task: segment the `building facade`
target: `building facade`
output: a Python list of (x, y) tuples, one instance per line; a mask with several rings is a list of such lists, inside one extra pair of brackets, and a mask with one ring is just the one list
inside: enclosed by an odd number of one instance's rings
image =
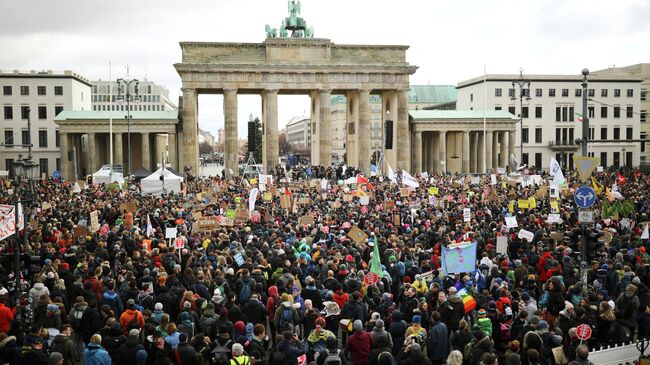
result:
[[(139, 82), (137, 94), (140, 96), (140, 100), (129, 104), (130, 111), (173, 111), (177, 110), (177, 106), (170, 101), (168, 89), (146, 79)], [(92, 111), (124, 111), (127, 107), (127, 103), (118, 99), (118, 86), (117, 81), (106, 81), (99, 80), (91, 82), (92, 86)], [(131, 92), (134, 93), (133, 85)]]
[[(648, 111), (650, 111), (650, 63), (642, 63), (624, 67), (614, 67), (593, 72), (592, 74), (596, 75), (609, 76), (628, 77), (632, 79), (641, 79), (641, 89), (638, 95), (640, 103), (640, 110), (638, 114), (640, 121), (640, 139), (646, 140), (650, 134), (650, 125), (648, 122)], [(646, 146), (645, 142), (640, 144), (640, 160), (641, 166), (646, 168), (650, 166), (650, 146)]]
[[(13, 162), (19, 158), (19, 153), (27, 158), (27, 148), (21, 145), (32, 144), (32, 160), (40, 165), (38, 177), (51, 176), (54, 171), (61, 169), (60, 150), (60, 137), (58, 127), (54, 122), (55, 116), (66, 110), (91, 110), (91, 85), (90, 81), (71, 71), (56, 72), (52, 71), (32, 71), (27, 72), (15, 71), (0, 71), (0, 104), (3, 108), (3, 114), (0, 120), (3, 137), (0, 147), (0, 170), (7, 170), (13, 177)], [(28, 131), (28, 117), (31, 122), (31, 136)]]
[(286, 125), (287, 143), (294, 147), (299, 149), (303, 149), (308, 148), (311, 144), (310, 134), (311, 122), (310, 117), (302, 115), (293, 117)]
[[(573, 169), (573, 155), (581, 153), (575, 139), (582, 137), (581, 115), (582, 111), (582, 75), (523, 75), (524, 79), (530, 81), (529, 91), (524, 93), (521, 105), (519, 87), (512, 84), (520, 79), (520, 75), (490, 75), (482, 76), (459, 83), (457, 87), (457, 110), (482, 110), (485, 104), (487, 110), (500, 110), (507, 111), (524, 121), (517, 126), (514, 155), (520, 163), (546, 170), (549, 165), (550, 158), (554, 157), (564, 168)], [(594, 74), (588, 76), (588, 112), (590, 131), (588, 150), (590, 156), (600, 158), (601, 165), (605, 167), (640, 166), (640, 144), (626, 141), (640, 138), (640, 108), (641, 80), (635, 77), (602, 75)], [(615, 143), (604, 143), (597, 140), (613, 140)]]

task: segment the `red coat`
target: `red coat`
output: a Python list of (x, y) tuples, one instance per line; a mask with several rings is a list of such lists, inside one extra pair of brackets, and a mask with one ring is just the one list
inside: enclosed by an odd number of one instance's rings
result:
[(370, 353), (372, 346), (372, 337), (368, 332), (362, 331), (361, 332), (355, 333), (348, 337), (346, 344), (346, 350), (352, 353), (351, 360), (354, 365), (364, 365), (368, 364), (368, 357)]
[(10, 328), (11, 328), (11, 324), (14, 318), (14, 315), (11, 309), (5, 306), (4, 303), (0, 303), (0, 332), (6, 333), (9, 332)]

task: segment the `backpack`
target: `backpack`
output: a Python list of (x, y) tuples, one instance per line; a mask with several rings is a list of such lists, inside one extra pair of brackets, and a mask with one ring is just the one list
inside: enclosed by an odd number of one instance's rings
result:
[(282, 312), (279, 323), (280, 327), (278, 330), (283, 332), (286, 328), (288, 323), (289, 324), (293, 324), (293, 314), (292, 307), (283, 307)]
[(322, 365), (343, 365), (341, 359), (339, 355), (339, 351), (337, 348), (336, 352), (335, 352), (330, 353), (329, 349), (327, 352), (327, 356), (324, 361)]
[(422, 349), (424, 349), (426, 348), (426, 344), (425, 333), (422, 331), (417, 331), (413, 336), (413, 341), (418, 344), (419, 344)]
[(251, 287), (250, 286), (250, 282), (246, 283), (242, 281), (243, 285), (241, 289), (240, 290), (238, 299), (239, 299), (240, 304), (244, 304), (249, 301), (252, 295)]
[(511, 331), (511, 325), (506, 323), (502, 323), (500, 324), (501, 336), (501, 341), (505, 343), (505, 342), (509, 342), (512, 338)]
[(218, 340), (215, 340), (215, 346), (212, 351), (211, 364), (216, 365), (228, 365), (231, 357), (231, 349), (228, 347), (232, 344), (232, 340), (228, 340), (223, 346)]
[(136, 329), (140, 330), (140, 326), (137, 320), (138, 317), (136, 313), (128, 323), (127, 326), (127, 331), (129, 331), (132, 329)]
[(474, 341), (470, 341), (470, 342), (466, 344), (463, 350), (463, 357), (464, 359), (468, 359), (472, 357), (472, 356)]
[(70, 319), (70, 323), (73, 329), (77, 332), (81, 330), (82, 323), (83, 319), (83, 316), (85, 311), (81, 311), (75, 310), (74, 314), (72, 315)]

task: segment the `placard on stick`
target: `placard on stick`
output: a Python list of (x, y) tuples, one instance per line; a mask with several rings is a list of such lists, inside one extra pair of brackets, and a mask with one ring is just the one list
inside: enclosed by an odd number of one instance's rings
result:
[(367, 238), (368, 237), (366, 233), (361, 230), (358, 226), (353, 226), (350, 230), (348, 234), (349, 237), (357, 244), (365, 242)]

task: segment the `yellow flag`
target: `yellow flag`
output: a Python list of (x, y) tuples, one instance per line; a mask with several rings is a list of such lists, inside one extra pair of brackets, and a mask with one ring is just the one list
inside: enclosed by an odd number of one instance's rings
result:
[(611, 192), (610, 188), (608, 186), (606, 189), (606, 196), (609, 201), (609, 202), (613, 202), (615, 199), (615, 198)]
[(591, 177), (592, 185), (594, 190), (597, 195), (601, 195), (603, 188), (594, 178), (595, 177)]
[(536, 207), (536, 200), (534, 196), (533, 196), (528, 199), (528, 203), (529, 209), (535, 209)]

